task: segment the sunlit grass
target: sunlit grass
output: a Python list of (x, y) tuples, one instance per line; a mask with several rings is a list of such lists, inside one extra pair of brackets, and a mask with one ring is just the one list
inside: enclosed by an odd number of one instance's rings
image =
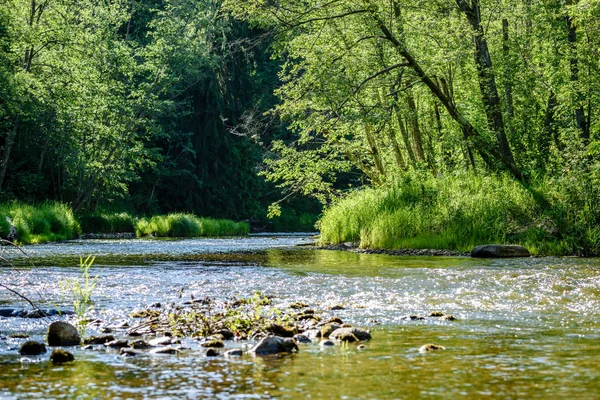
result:
[(0, 237), (7, 237), (10, 227), (6, 217), (10, 217), (17, 229), (19, 237), (17, 242), (21, 244), (31, 244), (71, 239), (76, 238), (80, 235), (81, 231), (79, 223), (75, 217), (71, 208), (67, 205), (55, 202), (48, 202), (40, 204), (32, 205), (16, 202), (11, 202), (0, 205)]
[(142, 237), (150, 235), (156, 237), (209, 237), (232, 236), (244, 236), (248, 234), (250, 228), (248, 223), (244, 222), (235, 222), (231, 220), (222, 219), (202, 218), (196, 216), (192, 214), (180, 213), (168, 214), (170, 215), (155, 216), (148, 218), (142, 218), (136, 223), (135, 230), (137, 236)]
[[(578, 253), (582, 247), (589, 246), (588, 251), (596, 251), (600, 230), (580, 221), (585, 217), (572, 218), (578, 213), (573, 211), (568, 197), (556, 202), (551, 210), (542, 210), (530, 192), (521, 185), (508, 177), (467, 175), (436, 178), (427, 175), (409, 174), (389, 187), (356, 191), (327, 210), (319, 223), (322, 244), (335, 244), (352, 241), (364, 248), (379, 248), (390, 249), (415, 248), (448, 249), (466, 251), (479, 244), (492, 243), (520, 244), (529, 248), (532, 253), (559, 255)], [(557, 235), (556, 221), (560, 221), (561, 229), (570, 235)], [(555, 214), (563, 209), (569, 210), (560, 215)], [(543, 192), (550, 192), (550, 188), (545, 186)], [(551, 198), (559, 198), (556, 193)]]

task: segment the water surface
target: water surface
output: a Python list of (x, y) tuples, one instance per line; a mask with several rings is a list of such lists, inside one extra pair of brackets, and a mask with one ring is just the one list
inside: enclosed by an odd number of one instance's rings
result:
[[(97, 255), (92, 272), (100, 277), (94, 295), (97, 317), (107, 321), (123, 319), (124, 312), (158, 302), (181, 302), (191, 295), (225, 299), (234, 296), (248, 296), (257, 290), (275, 297), (276, 304), (302, 300), (318, 310), (341, 304), (346, 309), (326, 312), (351, 323), (371, 329), (374, 339), (361, 351), (354, 345), (323, 349), (316, 344), (301, 347), (300, 353), (285, 357), (226, 359), (205, 357), (195, 341), (184, 342), (190, 349), (177, 356), (145, 356), (124, 359), (116, 353), (75, 350), (77, 362), (60, 366), (51, 365), (45, 356), (22, 358), (16, 352), (23, 339), (6, 338), (14, 332), (28, 332), (35, 340), (43, 337), (47, 321), (16, 318), (0, 319), (0, 397), (5, 398), (338, 398), (546, 398), (550, 397), (593, 398), (600, 396), (600, 263), (599, 259), (543, 258), (504, 260), (473, 260), (469, 258), (399, 257), (294, 248), (294, 244), (311, 240), (300, 236), (276, 237), (261, 236), (242, 239), (83, 241), (25, 247), (35, 266), (11, 253), (2, 255), (18, 265), (18, 273), (12, 267), (0, 267), (0, 279), (46, 307), (69, 308), (70, 295), (60, 288), (58, 281), (79, 277), (78, 256)], [(411, 315), (427, 315), (437, 309), (456, 316), (458, 321), (443, 321), (435, 317), (415, 322), (404, 317)], [(0, 307), (27, 307), (9, 292), (0, 290)], [(446, 346), (446, 351), (422, 354), (417, 349), (428, 342)], [(228, 347), (237, 347), (241, 344), (230, 342)]]

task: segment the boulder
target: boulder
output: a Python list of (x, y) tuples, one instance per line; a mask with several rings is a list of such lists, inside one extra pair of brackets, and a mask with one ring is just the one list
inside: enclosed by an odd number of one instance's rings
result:
[(269, 336), (262, 339), (257, 345), (252, 348), (249, 352), (254, 355), (265, 355), (283, 353), (290, 353), (294, 350), (299, 351), (298, 347), (296, 343), (293, 339), (289, 338), (285, 338), (274, 336)]
[(75, 346), (81, 344), (81, 339), (78, 333), (76, 328), (72, 325), (66, 322), (62, 321), (56, 321), (51, 323), (48, 330), (47, 341), (50, 346)]
[(20, 347), (19, 352), (19, 354), (24, 355), (31, 355), (33, 356), (41, 354), (46, 353), (46, 349), (45, 344), (40, 342), (34, 341), (27, 341)]
[(137, 340), (136, 340), (130, 343), (130, 347), (134, 349), (147, 349), (152, 347), (150, 344), (145, 341), (141, 339)]
[(363, 329), (357, 328), (350, 327), (346, 328), (340, 328), (335, 330), (328, 338), (341, 341), (346, 341), (350, 342), (370, 340), (372, 338), (369, 331)]
[(480, 258), (497, 258), (520, 257), (530, 257), (529, 251), (525, 248), (521, 246), (515, 245), (509, 245), (490, 244), (486, 245), (477, 246), (471, 250), (471, 257)]
[(74, 355), (71, 353), (62, 349), (54, 349), (50, 357), (50, 360), (54, 363), (63, 363), (67, 362), (74, 361)]

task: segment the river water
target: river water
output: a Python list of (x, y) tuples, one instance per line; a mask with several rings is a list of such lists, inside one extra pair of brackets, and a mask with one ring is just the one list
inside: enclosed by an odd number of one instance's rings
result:
[[(273, 296), (276, 303), (303, 301), (322, 311), (339, 304), (345, 309), (326, 312), (352, 324), (370, 329), (374, 338), (361, 350), (356, 345), (321, 348), (317, 345), (302, 345), (298, 354), (263, 358), (207, 358), (193, 340), (183, 341), (189, 349), (177, 355), (146, 355), (124, 359), (115, 352), (73, 350), (77, 362), (55, 366), (48, 362), (48, 354), (37, 357), (20, 357), (17, 350), (25, 339), (9, 338), (14, 333), (28, 333), (32, 339), (43, 340), (48, 321), (0, 317), (0, 398), (283, 398), (380, 399), (403, 398), (550, 398), (592, 399), (600, 397), (600, 259), (542, 258), (499, 260), (479, 260), (457, 257), (400, 257), (309, 249), (293, 246), (311, 240), (302, 236), (257, 236), (235, 239), (145, 240), (88, 240), (24, 247), (29, 259), (5, 248), (1, 255), (17, 267), (0, 266), (0, 281), (47, 308), (69, 309), (71, 297), (57, 282), (80, 277), (79, 256), (96, 255), (91, 274), (100, 276), (93, 297), (96, 317), (105, 320), (120, 320), (132, 310), (157, 302), (181, 302), (190, 296), (222, 299), (251, 296), (254, 291)], [(0, 308), (27, 308), (27, 304), (0, 287)], [(405, 318), (410, 315), (426, 316), (436, 309), (455, 316), (456, 322), (429, 317), (419, 321)], [(447, 350), (419, 354), (419, 347), (429, 342), (445, 346)], [(240, 343), (228, 342), (227, 347), (240, 347)]]

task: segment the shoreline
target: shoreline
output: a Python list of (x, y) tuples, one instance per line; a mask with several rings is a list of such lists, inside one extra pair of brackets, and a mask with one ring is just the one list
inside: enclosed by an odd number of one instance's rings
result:
[(328, 250), (347, 251), (359, 254), (380, 254), (398, 256), (417, 256), (462, 257), (467, 257), (471, 258), (470, 252), (462, 252), (453, 250), (431, 249), (398, 249), (394, 250), (388, 249), (371, 249), (367, 248), (363, 249), (354, 246), (348, 243), (344, 243), (337, 245), (315, 246), (315, 249), (320, 250)]

